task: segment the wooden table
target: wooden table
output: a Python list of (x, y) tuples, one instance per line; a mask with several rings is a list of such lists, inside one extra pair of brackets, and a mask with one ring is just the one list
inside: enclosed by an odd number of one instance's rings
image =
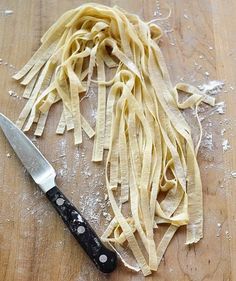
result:
[[(235, 137), (236, 95), (235, 81), (236, 73), (236, 20), (235, 16), (236, 0), (167, 0), (128, 0), (105, 0), (96, 2), (111, 5), (118, 5), (141, 16), (144, 20), (150, 20), (162, 13), (162, 17), (166, 17), (169, 7), (172, 12), (170, 18), (157, 22), (167, 31), (162, 40), (161, 45), (174, 83), (181, 80), (197, 85), (205, 83), (209, 80), (225, 80), (225, 86), (221, 94), (217, 96), (217, 101), (225, 101), (227, 107), (225, 115), (213, 114), (203, 121), (204, 135), (213, 134), (213, 148), (202, 147), (199, 156), (203, 182), (205, 219), (204, 228), (204, 238), (197, 244), (190, 247), (185, 246), (185, 229), (179, 229), (167, 251), (158, 271), (146, 280), (170, 280), (219, 281), (236, 280), (236, 179), (231, 176), (231, 172), (236, 170), (236, 160), (234, 152), (236, 145)], [(144, 280), (144, 276), (128, 271), (121, 263), (113, 274), (106, 276), (98, 272), (77, 244), (47, 201), (26, 173), (1, 132), (0, 137), (0, 157), (1, 161), (0, 176), (0, 281), (59, 281)], [(53, 22), (65, 11), (88, 1), (46, 0), (1, 0), (0, 5), (0, 55), (1, 61), (0, 70), (1, 96), (0, 111), (15, 121), (26, 101), (20, 98), (23, 88), (11, 79), (11, 75), (28, 60), (40, 44), (40, 38)], [(55, 130), (61, 106), (55, 106), (50, 114), (43, 137), (34, 140), (40, 149), (53, 164), (59, 174), (58, 183), (61, 188), (81, 209), (98, 233), (102, 234), (104, 217), (97, 217), (101, 211), (92, 200), (97, 196), (101, 205), (104, 199), (103, 166), (90, 164), (92, 142), (85, 138), (84, 144), (79, 148), (74, 147), (72, 135), (56, 136)], [(230, 148), (223, 153), (222, 144), (223, 139), (229, 139)], [(83, 111), (90, 113), (89, 101), (86, 101)], [(4, 10), (12, 10), (13, 14), (5, 15)], [(9, 90), (15, 91), (18, 97), (9, 94)], [(225, 129), (224, 137), (220, 134)]]

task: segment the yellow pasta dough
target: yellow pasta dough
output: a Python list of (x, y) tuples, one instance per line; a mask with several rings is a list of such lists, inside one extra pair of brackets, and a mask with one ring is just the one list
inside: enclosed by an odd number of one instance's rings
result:
[[(156, 271), (167, 247), (179, 226), (187, 225), (187, 233), (186, 244), (196, 243), (203, 235), (203, 215), (201, 178), (196, 157), (201, 139), (201, 127), (196, 110), (201, 102), (214, 106), (214, 99), (202, 93), (194, 87), (183, 83), (172, 86), (164, 59), (157, 43), (162, 34), (161, 29), (156, 24), (143, 22), (138, 16), (129, 13), (117, 7), (112, 8), (97, 4), (85, 4), (64, 14), (49, 29), (41, 39), (42, 45), (29, 61), (14, 77), (18, 80), (23, 78), (21, 83), (26, 86), (23, 96), (28, 100), (17, 121), (17, 125), (26, 131), (30, 129), (33, 123), (37, 124), (35, 134), (40, 136), (43, 132), (49, 110), (54, 103), (62, 101), (63, 108), (57, 129), (57, 134), (63, 134), (67, 130), (74, 130), (75, 145), (82, 143), (82, 129), (90, 138), (94, 137), (94, 143), (92, 161), (103, 161), (104, 150), (108, 150), (106, 162), (106, 185), (114, 217), (101, 238), (116, 248), (128, 245), (144, 275), (149, 275), (152, 271)], [(92, 128), (87, 120), (81, 115), (80, 108), (81, 94), (88, 93), (95, 67), (97, 72), (98, 96), (96, 127)], [(199, 128), (199, 141), (194, 144), (190, 127), (181, 112), (188, 108), (195, 109)], [(154, 237), (159, 225), (165, 223), (169, 226), (161, 241), (155, 241)], [(106, 79), (106, 68), (115, 70), (114, 77), (110, 80)], [(183, 91), (188, 96), (181, 103), (178, 91)]]

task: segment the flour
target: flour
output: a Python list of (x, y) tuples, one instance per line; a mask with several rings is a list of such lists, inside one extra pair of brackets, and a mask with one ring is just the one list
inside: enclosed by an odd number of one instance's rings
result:
[(60, 168), (57, 172), (59, 176), (64, 177), (64, 176), (68, 176), (68, 171), (67, 160), (65, 156), (66, 156), (66, 141), (64, 138), (60, 140), (59, 143), (58, 150), (59, 148), (59, 157), (61, 161), (60, 162)]
[(160, 8), (160, 4), (159, 0), (156, 0), (156, 11), (154, 11), (154, 16), (162, 16), (161, 9)]
[(92, 193), (92, 194), (81, 195), (80, 198), (79, 207), (81, 211), (81, 212), (88, 221), (94, 224), (99, 224), (100, 222), (100, 214), (101, 210), (98, 209), (98, 203), (96, 199), (94, 198), (98, 197), (96, 195)]
[(225, 84), (223, 81), (211, 80), (213, 81), (209, 81), (207, 84), (199, 85), (198, 87), (202, 92), (206, 94), (215, 95), (219, 93), (223, 88)]
[(183, 15), (185, 19), (189, 20), (189, 16), (186, 14)]
[(13, 10), (5, 9), (7, 10), (4, 10), (0, 11), (0, 15), (8, 16), (13, 14), (14, 13)]
[(9, 153), (6, 154), (7, 158), (11, 158), (11, 154)]
[(217, 223), (217, 232), (216, 237), (219, 237), (221, 233), (222, 228), (222, 224), (221, 223)]
[(21, 96), (20, 98), (14, 90), (9, 90), (8, 92), (9, 96), (14, 98), (21, 99)]
[(215, 111), (220, 114), (224, 114), (225, 113), (225, 109), (226, 105), (225, 107), (225, 102), (220, 102), (216, 104), (215, 107)]
[(112, 218), (111, 216), (112, 215), (106, 212), (103, 212), (102, 214), (105, 218), (107, 222), (110, 222)]
[(224, 152), (225, 152), (230, 149), (230, 145), (228, 140), (226, 139), (224, 139), (222, 143), (222, 147)]
[(203, 147), (209, 150), (213, 150), (213, 138), (212, 133), (210, 133), (206, 132), (202, 140), (201, 145)]
[(223, 136), (226, 131), (226, 129), (224, 127), (221, 131), (221, 136)]
[(225, 233), (227, 239), (230, 240), (231, 240), (232, 237), (231, 236), (228, 230), (226, 230)]
[[(0, 58), (0, 66), (5, 67), (6, 67), (6, 69), (10, 74), (10, 76), (14, 75), (15, 73), (16, 75), (17, 69), (13, 64), (10, 64), (2, 58)], [(1, 12), (0, 10), (0, 14), (1, 16)], [(13, 90), (8, 90), (11, 91)], [(17, 97), (18, 99), (18, 96)]]

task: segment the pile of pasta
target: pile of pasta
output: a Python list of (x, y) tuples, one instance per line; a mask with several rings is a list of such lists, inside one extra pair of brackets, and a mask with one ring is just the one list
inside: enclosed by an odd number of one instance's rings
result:
[[(149, 275), (152, 271), (156, 271), (168, 245), (178, 228), (183, 225), (187, 226), (186, 244), (196, 243), (203, 235), (203, 217), (202, 188), (199, 168), (196, 157), (201, 139), (201, 125), (197, 114), (199, 103), (204, 102), (213, 106), (214, 98), (204, 94), (195, 87), (182, 83), (172, 86), (166, 65), (161, 51), (157, 43), (162, 34), (161, 29), (153, 23), (144, 22), (136, 15), (127, 12), (117, 7), (109, 7), (97, 4), (85, 4), (62, 15), (49, 29), (41, 39), (41, 46), (27, 63), (14, 77), (26, 86), (23, 96), (28, 100), (16, 124), (26, 132), (36, 123), (35, 135), (42, 135), (50, 108), (55, 103), (62, 101), (62, 111), (56, 132), (62, 134), (73, 129), (75, 145), (82, 143), (82, 129), (90, 138), (94, 138), (92, 161), (102, 161), (105, 156), (104, 150), (108, 150), (106, 161), (106, 187), (114, 216), (101, 238), (109, 243), (114, 247), (129, 247), (144, 275)], [(91, 83), (97, 83), (97, 104), (96, 127), (92, 128), (80, 111), (81, 96), (88, 93)], [(189, 125), (181, 112), (188, 108), (193, 109), (199, 126), (198, 142), (193, 142), (193, 136)], [(167, 224), (168, 228), (160, 241), (156, 241), (155, 236), (160, 224)], [(113, 77), (108, 80), (106, 72), (113, 68)], [(179, 91), (185, 92), (185, 98), (181, 100)]]

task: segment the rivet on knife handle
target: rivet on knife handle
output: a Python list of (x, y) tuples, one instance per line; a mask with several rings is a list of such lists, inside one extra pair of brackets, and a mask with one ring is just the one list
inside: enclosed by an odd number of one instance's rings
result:
[(116, 253), (112, 251), (105, 247), (99, 238), (91, 227), (88, 223), (79, 212), (73, 205), (63, 194), (59, 189), (55, 186), (46, 193), (47, 197), (51, 202), (73, 235), (97, 267), (101, 271), (105, 273), (109, 273), (113, 271), (116, 267), (117, 259)]

